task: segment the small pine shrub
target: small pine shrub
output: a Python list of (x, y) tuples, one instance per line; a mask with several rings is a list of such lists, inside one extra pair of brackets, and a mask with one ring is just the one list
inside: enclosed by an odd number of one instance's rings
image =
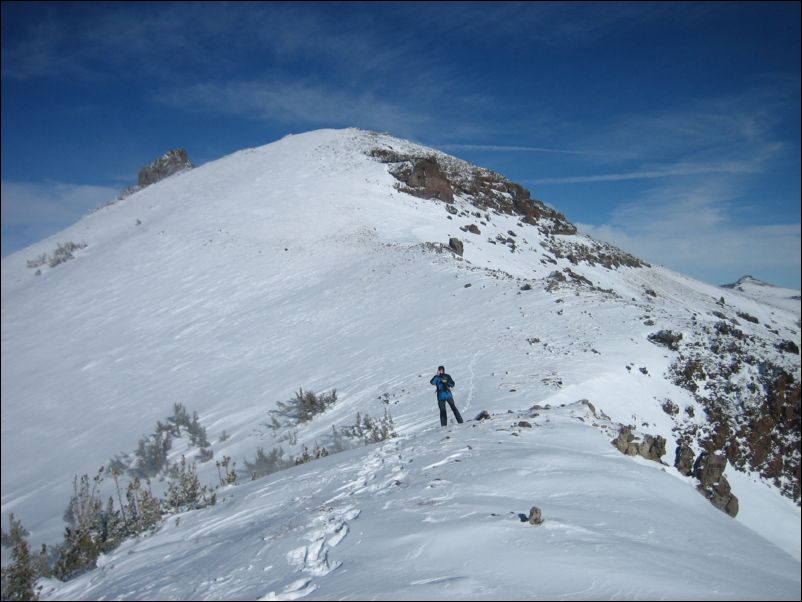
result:
[(266, 455), (262, 447), (258, 447), (256, 457), (252, 463), (245, 460), (246, 469), (251, 475), (252, 481), (261, 477), (278, 471), (288, 467), (290, 463), (283, 459), (284, 453), (282, 447), (275, 447)]
[(167, 503), (173, 511), (179, 511), (202, 508), (216, 503), (216, 497), (214, 493), (209, 494), (208, 487), (202, 486), (198, 477), (196, 468), (194, 463), (188, 465), (183, 455), (180, 465), (176, 467), (176, 477), (168, 484)]
[(110, 497), (104, 510), (99, 494), (99, 490), (102, 480), (103, 466), (90, 483), (89, 475), (84, 474), (80, 479), (74, 478), (74, 493), (64, 517), (69, 525), (65, 530), (64, 542), (58, 547), (58, 558), (55, 564), (54, 575), (60, 579), (65, 580), (70, 578), (94, 567), (97, 556), (116, 547), (124, 530), (123, 522), (121, 516), (113, 510), (113, 502)]
[(289, 425), (281, 424), (276, 418), (277, 415), (290, 419), (290, 424), (298, 424), (310, 421), (314, 416), (323, 412), (336, 403), (337, 399), (336, 389), (332, 389), (331, 393), (325, 393), (317, 395), (313, 392), (309, 390), (305, 391), (301, 388), (289, 402), (277, 402), (277, 410), (271, 412), (273, 415), (271, 426), (275, 429)]
[(47, 254), (43, 254), (33, 259), (27, 261), (27, 268), (38, 268), (46, 264), (52, 268), (74, 258), (73, 251), (85, 248), (88, 245), (84, 242), (78, 243), (68, 242), (64, 244), (59, 243), (53, 254), (48, 257)]
[(349, 427), (342, 427), (340, 431), (345, 437), (361, 439), (365, 444), (369, 444), (383, 441), (398, 436), (394, 429), (394, 423), (392, 417), (389, 412), (385, 409), (384, 416), (380, 419), (375, 419), (368, 415), (361, 416), (357, 413), (354, 425)]
[(48, 265), (52, 268), (74, 258), (73, 251), (81, 249), (87, 246), (85, 242), (79, 243), (68, 242), (63, 245), (59, 243), (56, 249), (48, 260)]
[(302, 454), (294, 460), (295, 465), (298, 465), (312, 461), (329, 455), (329, 452), (323, 447), (316, 445), (314, 450), (310, 451), (306, 445), (304, 444)]
[(128, 523), (127, 530), (127, 535), (135, 535), (149, 530), (155, 526), (160, 522), (162, 515), (162, 510), (161, 501), (153, 495), (151, 491), (143, 489), (139, 478), (135, 478), (128, 486), (126, 494)]
[(187, 427), (190, 423), (190, 418), (188, 412), (184, 406), (180, 403), (174, 403), (173, 411), (173, 415), (167, 419), (179, 427), (182, 426)]
[(31, 260), (27, 260), (27, 268), (39, 268), (47, 263), (47, 254), (43, 254)]
[(2, 600), (17, 601), (34, 601), (39, 600), (39, 592), (41, 588), (36, 586), (36, 582), (40, 575), (37, 565), (37, 560), (30, 552), (26, 538), (27, 533), (19, 520), (15, 520), (13, 512), (9, 516), (10, 533), (2, 532), (3, 545), (11, 547), (11, 563), (2, 569), (0, 580), (2, 584)]
[(192, 444), (198, 447), (208, 447), (210, 444), (207, 438), (206, 429), (200, 423), (197, 412), (194, 412), (192, 421), (187, 425), (187, 431), (190, 436), (190, 440)]
[(132, 476), (141, 477), (151, 477), (156, 475), (165, 467), (167, 460), (167, 454), (172, 446), (172, 438), (170, 434), (159, 430), (158, 432), (148, 437), (144, 437), (139, 441), (138, 448), (135, 453), (137, 461), (134, 469), (130, 471)]
[[(231, 458), (224, 455), (221, 461), (216, 462), (216, 465), (221, 486), (232, 485), (236, 485), (238, 481), (237, 475), (234, 469), (236, 462), (231, 462)], [(221, 468), (224, 468), (223, 473), (221, 473)]]

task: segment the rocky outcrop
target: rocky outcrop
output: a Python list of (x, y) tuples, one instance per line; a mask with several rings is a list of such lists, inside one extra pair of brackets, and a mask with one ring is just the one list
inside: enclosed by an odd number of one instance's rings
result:
[(140, 189), (150, 185), (178, 172), (193, 168), (193, 165), (189, 159), (186, 150), (182, 149), (175, 149), (169, 151), (161, 157), (155, 160), (140, 170), (138, 176), (138, 185)]
[(458, 256), (463, 256), (464, 246), (462, 242), (457, 238), (453, 237), (449, 239), (449, 246)]
[(674, 466), (676, 467), (679, 472), (685, 476), (690, 476), (693, 474), (694, 466), (694, 452), (685, 442), (679, 442), (676, 449)]
[(647, 459), (660, 463), (662, 457), (666, 452), (666, 440), (660, 436), (644, 435), (639, 439), (631, 426), (622, 426), (619, 431), (619, 436), (612, 441), (613, 445), (623, 453), (632, 456), (639, 455)]
[(676, 352), (679, 348), (678, 344), (682, 339), (682, 333), (676, 333), (669, 330), (661, 330), (646, 337), (653, 343), (667, 347)]
[(723, 474), (727, 464), (727, 458), (723, 454), (719, 454), (703, 452), (697, 459), (694, 465), (694, 476), (701, 482), (697, 488), (715, 507), (733, 517), (737, 515), (739, 508), (738, 498), (732, 494), (730, 486)]
[(698, 448), (723, 454), (736, 470), (757, 472), (786, 496), (800, 503), (800, 461), (799, 448), (802, 437), (800, 430), (800, 383), (796, 374), (794, 354), (776, 352), (783, 339), (779, 332), (767, 329), (765, 334), (759, 329), (746, 332), (734, 326), (734, 318), (718, 311), (715, 316), (719, 321), (696, 324), (684, 339), (672, 341), (679, 353), (670, 368), (670, 377), (675, 384), (689, 391), (704, 410), (707, 418), (706, 424), (700, 426), (696, 420), (684, 420), (678, 416), (676, 431), (682, 440), (695, 441)]
[(530, 192), (520, 185), (512, 182), (495, 172), (470, 165), (464, 162), (442, 155), (428, 154), (420, 156), (402, 153), (384, 148), (374, 148), (367, 154), (390, 166), (389, 171), (399, 182), (399, 190), (421, 198), (434, 199), (452, 204), (456, 195), (460, 195), (481, 210), (520, 216), (522, 222), (537, 226), (550, 234), (576, 234), (577, 230), (562, 214), (531, 197)]
[(405, 185), (400, 190), (421, 198), (442, 200), (447, 203), (453, 203), (454, 197), (453, 190), (449, 181), (434, 158), (429, 157), (415, 160), (411, 166), (405, 163), (401, 165), (399, 169), (390, 172)]

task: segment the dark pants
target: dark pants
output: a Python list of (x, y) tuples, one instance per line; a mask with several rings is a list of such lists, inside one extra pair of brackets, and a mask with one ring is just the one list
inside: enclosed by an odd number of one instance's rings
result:
[(452, 411), (458, 423), (463, 423), (463, 420), (459, 412), (455, 406), (453, 398), (449, 398), (448, 400), (438, 400), (438, 402), (440, 413), (440, 418), (441, 426), (446, 426), (447, 423), (446, 402), (450, 405)]

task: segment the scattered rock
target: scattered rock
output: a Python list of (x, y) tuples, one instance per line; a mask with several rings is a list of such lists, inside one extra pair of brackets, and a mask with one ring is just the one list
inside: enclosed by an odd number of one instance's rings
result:
[(529, 524), (534, 525), (539, 525), (545, 521), (542, 517), (542, 513), (541, 509), (536, 506), (532, 506), (530, 510), (528, 520)]
[(457, 238), (453, 237), (449, 239), (449, 246), (458, 256), (463, 256), (463, 252), (464, 248), (462, 241)]
[(678, 342), (683, 338), (682, 333), (678, 333), (668, 330), (662, 330), (648, 335), (647, 339), (655, 344), (664, 346), (676, 352), (679, 348)]
[(783, 340), (781, 343), (777, 344), (777, 349), (784, 352), (793, 354), (798, 355), (800, 354), (799, 347), (793, 341), (787, 340)]

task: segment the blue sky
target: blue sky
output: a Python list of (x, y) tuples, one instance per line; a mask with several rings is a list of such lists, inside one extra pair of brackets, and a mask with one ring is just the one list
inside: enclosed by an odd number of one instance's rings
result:
[(617, 245), (645, 259), (714, 284), (730, 283), (746, 273), (780, 286), (800, 288), (800, 3), (357, 3), (68, 3), (2, 2), (2, 255), (6, 255), (60, 230), (135, 182), (138, 169), (170, 148), (184, 147), (196, 165), (294, 133), (325, 127), (364, 127), (408, 138), (500, 172), (562, 212), (584, 232)]

